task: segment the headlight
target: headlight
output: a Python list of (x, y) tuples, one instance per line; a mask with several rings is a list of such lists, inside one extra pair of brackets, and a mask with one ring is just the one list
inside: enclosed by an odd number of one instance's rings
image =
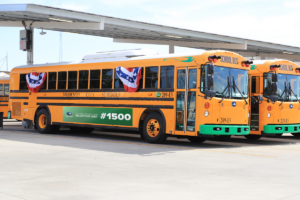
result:
[(268, 112), (267, 117), (270, 118), (271, 116), (270, 112), (269, 114)]
[(207, 112), (206, 110), (204, 114), (205, 116), (206, 118), (209, 114), (208, 110)]

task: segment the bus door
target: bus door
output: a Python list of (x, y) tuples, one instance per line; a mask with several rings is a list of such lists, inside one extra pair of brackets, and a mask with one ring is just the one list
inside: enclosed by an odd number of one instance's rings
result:
[[(250, 103), (251, 107), (250, 114), (250, 120), (249, 118), (250, 124), (250, 131), (257, 131), (258, 133), (259, 129), (259, 102), (255, 101), (250, 98)], [(249, 88), (251, 93), (248, 93), (252, 96), (257, 100), (258, 100), (258, 96), (260, 93), (260, 77), (258, 76), (249, 76), (250, 79), (251, 77), (251, 82), (249, 82)]]
[(177, 79), (176, 95), (176, 121), (175, 134), (182, 135), (194, 135), (195, 129), (196, 104), (196, 96), (197, 74), (197, 67), (183, 67), (181, 68), (177, 68)]

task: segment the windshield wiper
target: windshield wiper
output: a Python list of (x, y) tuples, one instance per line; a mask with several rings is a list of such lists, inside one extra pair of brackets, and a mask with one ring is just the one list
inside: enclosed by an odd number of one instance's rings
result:
[(285, 88), (283, 92), (280, 96), (282, 99), (282, 101), (280, 105), (278, 106), (281, 106), (283, 104), (284, 100), (284, 98), (282, 96), (287, 93), (286, 81), (285, 83), (284, 81)]
[(291, 83), (289, 81), (289, 93), (292, 93), (294, 95), (298, 102), (299, 102), (298, 97), (297, 99), (297, 94), (296, 96), (294, 92), (291, 88)]
[(224, 96), (222, 97), (221, 101), (217, 102), (220, 103), (224, 100), (225, 96), (230, 90), (230, 89), (232, 86), (230, 84), (229, 80), (229, 76), (227, 76), (227, 86), (226, 87), (221, 94)]
[(248, 104), (246, 100), (242, 94), (239, 89), (236, 85), (235, 82), (234, 77), (232, 77), (233, 79), (233, 89), (235, 87), (237, 89), (241, 96), (244, 100), (247, 106), (247, 104)]

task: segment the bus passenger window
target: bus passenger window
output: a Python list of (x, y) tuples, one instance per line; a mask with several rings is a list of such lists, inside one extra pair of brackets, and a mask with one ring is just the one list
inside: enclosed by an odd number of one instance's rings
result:
[(180, 89), (185, 89), (185, 76), (186, 76), (185, 74), (186, 70), (184, 69), (180, 70), (178, 70), (177, 73), (177, 88)]
[(26, 74), (20, 74), (20, 82), (19, 89), (22, 90), (27, 90), (28, 88), (27, 89), (26, 78)]
[(251, 89), (251, 93), (255, 93), (258, 94), (259, 92), (259, 84), (260, 86), (259, 81), (260, 79), (259, 78), (261, 77), (257, 76), (252, 76), (252, 82)]
[(77, 89), (77, 71), (69, 71), (68, 74), (68, 89)]
[(100, 70), (90, 70), (90, 89), (99, 89), (100, 87), (100, 74), (101, 74)]
[(79, 71), (79, 89), (88, 89), (88, 77), (89, 71), (87, 70), (83, 71)]
[(66, 89), (66, 72), (58, 72), (58, 89)]
[(197, 78), (197, 69), (189, 69), (189, 79), (188, 88), (196, 88)]
[(0, 96), (3, 96), (3, 86), (4, 85), (0, 84)]
[(49, 73), (48, 82), (48, 90), (53, 90), (51, 89), (55, 90), (56, 88), (56, 82), (57, 76), (57, 72), (49, 72), (48, 75)]
[(42, 85), (41, 90), (45, 90), (47, 86), (47, 74), (44, 82)]
[(158, 88), (158, 67), (146, 67), (145, 82), (145, 88)]
[(174, 86), (174, 66), (163, 66), (161, 67), (160, 78), (161, 78), (160, 81), (160, 88), (173, 88)]
[(105, 89), (111, 89), (112, 87), (112, 86), (113, 70), (111, 69), (105, 69), (107, 70), (102, 70), (102, 88)]
[(4, 96), (9, 96), (9, 84), (5, 84), (4, 87)]
[(114, 88), (124, 88), (123, 82), (122, 82), (116, 72), (115, 73), (115, 77)]

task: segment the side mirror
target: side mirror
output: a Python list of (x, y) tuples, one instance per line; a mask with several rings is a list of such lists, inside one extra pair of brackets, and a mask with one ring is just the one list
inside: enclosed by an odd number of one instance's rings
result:
[(277, 92), (277, 83), (272, 83), (272, 92)]
[(272, 82), (277, 82), (278, 80), (278, 74), (272, 74)]
[(206, 97), (210, 97), (211, 98), (216, 96), (216, 91), (210, 90), (206, 90), (205, 93)]
[(258, 95), (258, 99), (259, 101), (263, 101), (263, 96), (262, 95)]
[(273, 102), (279, 101), (277, 100), (279, 99), (277, 95), (272, 95), (268, 98)]
[(214, 80), (213, 76), (207, 76), (207, 88), (213, 87), (214, 85)]
[(214, 74), (214, 66), (210, 64), (208, 64), (207, 67), (207, 75), (211, 75)]

